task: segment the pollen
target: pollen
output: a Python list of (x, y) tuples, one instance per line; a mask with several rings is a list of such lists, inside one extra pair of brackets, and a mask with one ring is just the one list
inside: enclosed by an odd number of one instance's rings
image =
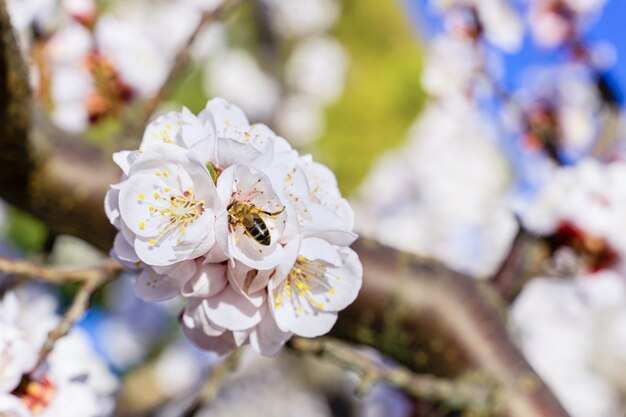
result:
[(139, 200), (143, 200), (145, 199), (145, 195), (143, 194), (139, 194), (138, 197)]
[(154, 239), (150, 239), (149, 243), (150, 245), (154, 245), (156, 244), (156, 240)]
[(154, 193), (154, 197), (155, 199), (159, 199), (160, 197), (161, 196), (157, 193)]
[(140, 222), (139, 225), (140, 230), (144, 230), (145, 228), (145, 222)]

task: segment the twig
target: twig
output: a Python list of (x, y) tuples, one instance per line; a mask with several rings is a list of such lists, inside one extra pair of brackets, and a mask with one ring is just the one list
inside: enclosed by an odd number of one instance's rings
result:
[(238, 366), (242, 351), (241, 349), (236, 349), (221, 363), (211, 371), (205, 384), (196, 398), (190, 406), (180, 417), (192, 417), (205, 406), (213, 402), (217, 397), (222, 387), (224, 380), (234, 372)]
[(218, 7), (213, 10), (203, 13), (201, 18), (194, 30), (183, 46), (177, 53), (173, 60), (173, 64), (166, 79), (157, 92), (143, 103), (140, 115), (131, 117), (125, 121), (121, 136), (122, 140), (126, 138), (132, 137), (135, 130), (142, 129), (149, 120), (163, 100), (171, 90), (178, 78), (188, 66), (190, 59), (190, 50), (196, 39), (202, 30), (208, 25), (214, 22), (220, 18), (228, 11), (232, 9), (241, 0), (224, 0)]
[(361, 376), (362, 382), (358, 389), (358, 393), (362, 394), (377, 382), (383, 382), (400, 389), (417, 398), (435, 402), (443, 402), (457, 409), (470, 410), (480, 414), (484, 414), (495, 407), (494, 398), (491, 394), (494, 388), (493, 384), (471, 382), (467, 381), (438, 378), (430, 375), (419, 375), (401, 366), (391, 367), (385, 367), (364, 354), (346, 344), (339, 341), (326, 338), (316, 339), (295, 338), (290, 341), (290, 345), (297, 353), (313, 355), (330, 361), (345, 369), (353, 371)]
[(0, 274), (14, 275), (21, 278), (34, 278), (54, 284), (72, 282), (82, 282), (89, 283), (95, 281), (101, 280), (105, 277), (109, 277), (122, 271), (122, 266), (118, 263), (110, 259), (101, 265), (97, 266), (82, 268), (58, 268), (48, 267), (27, 261), (0, 257)]
[(98, 276), (93, 276), (86, 280), (74, 298), (72, 303), (63, 316), (59, 324), (48, 335), (47, 339), (39, 353), (38, 361), (38, 365), (45, 360), (47, 356), (52, 350), (56, 342), (67, 334), (75, 323), (81, 318), (89, 306), (92, 295), (99, 289), (101, 285), (105, 283), (108, 277), (105, 273)]

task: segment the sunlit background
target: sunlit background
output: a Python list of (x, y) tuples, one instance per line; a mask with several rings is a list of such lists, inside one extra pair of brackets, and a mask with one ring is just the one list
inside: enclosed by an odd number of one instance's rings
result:
[[(531, 364), (548, 383), (573, 417), (622, 417), (626, 385), (626, 276), (622, 260), (626, 250), (626, 173), (622, 106), (626, 72), (623, 26), (626, 4), (620, 0), (397, 0), (246, 0), (201, 33), (191, 50), (192, 60), (158, 109), (160, 113), (185, 106), (197, 114), (212, 97), (221, 96), (242, 107), (252, 122), (266, 123), (303, 153), (310, 153), (334, 171), (340, 188), (355, 206), (357, 232), (392, 247), (437, 260), (458, 271), (485, 280), (493, 275), (506, 257), (520, 229), (541, 237), (551, 244), (550, 279), (539, 277), (527, 284), (510, 309), (510, 331)], [(42, 108), (59, 128), (83, 136), (109, 153), (138, 138), (123, 137), (123, 115), (141, 113), (141, 101), (156, 94), (176, 53), (192, 26), (194, 0), (102, 0), (92, 3), (88, 0), (8, 0), (10, 11), (31, 69), (32, 82)], [(195, 348), (181, 336), (177, 323), (180, 302), (145, 303), (134, 297), (132, 272), (99, 292), (94, 306), (80, 324), (123, 385), (118, 405), (119, 416), (134, 416), (200, 385), (219, 358)], [(457, 416), (444, 410), (431, 408), (380, 384), (363, 397), (355, 396), (356, 378), (333, 367), (284, 355), (272, 360), (245, 355), (246, 370), (230, 381), (206, 416)], [(52, 235), (40, 221), (5, 205), (2, 210), (3, 253), (60, 265), (91, 265), (107, 257), (76, 238)], [(75, 287), (48, 288), (67, 304)]]

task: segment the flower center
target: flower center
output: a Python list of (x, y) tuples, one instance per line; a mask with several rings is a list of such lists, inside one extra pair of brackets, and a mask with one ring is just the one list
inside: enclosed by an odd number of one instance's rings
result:
[[(167, 188), (163, 190), (168, 194), (161, 196), (156, 192), (154, 196), (156, 201), (164, 203), (152, 205), (149, 209), (152, 215), (148, 221), (159, 219), (161, 226), (158, 230), (159, 235), (159, 239), (173, 235), (178, 235), (178, 242), (182, 243), (182, 238), (186, 228), (202, 215), (204, 211), (205, 201), (197, 199), (193, 194), (192, 190), (185, 191), (180, 195), (170, 195)], [(157, 239), (153, 239), (150, 243), (157, 244)], [(139, 228), (144, 228), (146, 223), (141, 223)], [(167, 217), (167, 221), (163, 222), (160, 218)]]
[(50, 403), (55, 393), (55, 386), (49, 377), (46, 376), (39, 381), (26, 379), (14, 390), (12, 394), (19, 398), (26, 407), (35, 415), (43, 411)]
[[(335, 294), (335, 289), (329, 285), (327, 281), (328, 271), (326, 265), (319, 261), (312, 261), (300, 255), (296, 261), (293, 267), (288, 274), (284, 284), (284, 291), (276, 296), (276, 308), (281, 308), (283, 301), (283, 295), (291, 299), (296, 307), (296, 313), (303, 313), (302, 302), (308, 303), (315, 309), (321, 309), (325, 306), (315, 298), (314, 290), (322, 290), (325, 294)], [(341, 279), (337, 276), (336, 279)]]

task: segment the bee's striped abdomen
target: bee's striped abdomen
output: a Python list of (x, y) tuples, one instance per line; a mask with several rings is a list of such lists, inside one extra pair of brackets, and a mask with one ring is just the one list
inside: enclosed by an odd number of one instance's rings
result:
[(256, 213), (252, 215), (252, 222), (244, 224), (245, 227), (248, 234), (259, 243), (265, 246), (269, 246), (271, 242), (271, 236), (267, 227), (263, 219)]

